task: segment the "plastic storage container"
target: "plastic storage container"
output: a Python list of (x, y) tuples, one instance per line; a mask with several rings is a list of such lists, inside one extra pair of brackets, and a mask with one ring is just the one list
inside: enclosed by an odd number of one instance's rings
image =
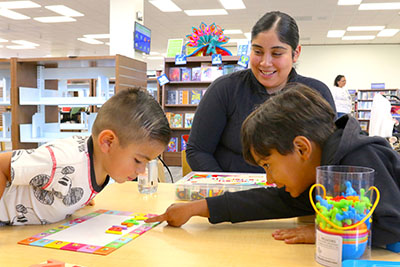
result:
[(210, 197), (222, 195), (225, 192), (232, 192), (250, 189), (260, 187), (268, 187), (275, 186), (272, 184), (267, 184), (266, 173), (241, 173), (219, 172), (191, 172), (176, 183), (176, 200), (195, 200), (202, 199), (206, 197)]

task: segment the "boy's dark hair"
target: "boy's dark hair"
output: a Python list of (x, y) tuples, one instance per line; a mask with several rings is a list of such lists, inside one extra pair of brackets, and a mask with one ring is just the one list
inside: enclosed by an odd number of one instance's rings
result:
[(334, 86), (338, 87), (338, 82), (345, 76), (343, 75), (337, 75), (334, 81)]
[(296, 136), (303, 136), (316, 143), (322, 147), (324, 143), (333, 132), (335, 128), (334, 122), (335, 118), (335, 114), (329, 104), (319, 93), (304, 85), (296, 83), (292, 83), (285, 86), (285, 88), (262, 104), (246, 118), (241, 129), (241, 135), (243, 154), (244, 159), (251, 164), (257, 165), (251, 153), (251, 148), (257, 155), (264, 156), (269, 156), (271, 149), (276, 149), (280, 154), (285, 155), (293, 151), (293, 141)]
[(121, 146), (125, 146), (137, 141), (142, 141), (147, 138), (151, 140), (155, 140), (167, 145), (171, 137), (171, 130), (167, 119), (162, 109), (155, 99), (145, 90), (140, 89), (140, 87), (136, 87), (120, 91), (104, 103), (100, 109), (93, 125), (92, 135), (97, 136), (102, 131), (108, 129), (113, 131), (119, 139)]
[(292, 49), (292, 56), (294, 56), (294, 52), (299, 44), (299, 30), (296, 21), (292, 17), (285, 13), (278, 11), (273, 11), (265, 14), (259, 19), (253, 27), (251, 33), (251, 40), (253, 40), (259, 33), (267, 31), (273, 29), (277, 33), (278, 37), (281, 42), (289, 45)]

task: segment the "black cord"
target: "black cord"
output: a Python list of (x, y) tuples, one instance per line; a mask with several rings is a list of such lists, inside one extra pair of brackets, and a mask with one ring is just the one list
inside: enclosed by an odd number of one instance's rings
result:
[(172, 184), (173, 183), (174, 183), (173, 177), (169, 168), (166, 163), (162, 160), (161, 155), (159, 155), (158, 158), (162, 163), (163, 165), (167, 170), (170, 176)]

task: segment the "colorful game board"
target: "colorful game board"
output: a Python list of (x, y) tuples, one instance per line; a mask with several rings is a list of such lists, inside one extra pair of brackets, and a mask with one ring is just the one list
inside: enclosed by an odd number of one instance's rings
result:
[(144, 220), (157, 215), (110, 210), (98, 210), (87, 215), (70, 221), (18, 242), (20, 244), (65, 250), (97, 254), (102, 255), (107, 255), (136, 238), (155, 227), (158, 223), (145, 223)]
[(205, 172), (191, 172), (176, 183), (176, 198), (180, 200), (194, 200), (221, 195), (226, 191), (233, 192), (259, 187), (270, 187), (276, 185), (267, 183), (266, 173), (251, 173)]

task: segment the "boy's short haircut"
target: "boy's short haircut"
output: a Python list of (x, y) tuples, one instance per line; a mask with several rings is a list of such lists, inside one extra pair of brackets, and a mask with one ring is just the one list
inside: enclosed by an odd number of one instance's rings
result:
[(328, 102), (316, 91), (302, 84), (296, 83), (292, 83), (285, 86), (285, 88), (262, 104), (246, 118), (242, 126), (241, 135), (243, 154), (244, 159), (251, 164), (257, 165), (251, 153), (251, 148), (257, 155), (264, 156), (269, 156), (271, 149), (276, 149), (280, 154), (285, 155), (293, 151), (293, 141), (296, 136), (303, 136), (316, 143), (322, 147), (324, 143), (335, 130), (335, 114)]
[(171, 130), (167, 119), (162, 109), (155, 99), (146, 91), (138, 87), (119, 91), (118, 93), (113, 96), (103, 104), (99, 111), (93, 126), (92, 134), (97, 137), (101, 131), (108, 129), (113, 131), (118, 137), (121, 146), (125, 146), (135, 142), (146, 140), (146, 139), (158, 141), (167, 146), (171, 137)]

